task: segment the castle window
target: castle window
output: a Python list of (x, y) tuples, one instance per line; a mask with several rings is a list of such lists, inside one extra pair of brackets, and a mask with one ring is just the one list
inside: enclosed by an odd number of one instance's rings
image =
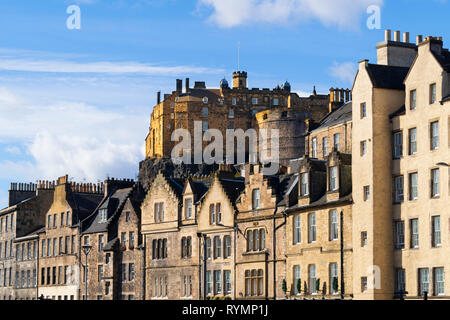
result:
[(231, 109), (230, 108), (228, 116), (230, 119), (233, 118), (234, 118), (234, 111), (235, 110)]
[(257, 105), (258, 103), (258, 98), (252, 98), (252, 103), (253, 105)]
[(210, 225), (212, 225), (216, 223), (215, 206), (216, 205), (212, 204), (210, 206)]
[(440, 267), (438, 268), (434, 268), (434, 278), (433, 276), (434, 282), (434, 295), (437, 296), (443, 296), (445, 292), (444, 277), (444, 268)]
[(366, 277), (361, 277), (361, 292), (364, 293), (367, 291), (368, 287), (368, 278)]
[(237, 100), (234, 96), (232, 99), (232, 105), (236, 105), (237, 104)]
[(216, 270), (215, 272), (214, 270), (214, 294), (216, 295), (221, 294), (222, 290), (222, 285), (221, 272), (220, 270)]
[[(99, 235), (98, 240), (98, 251), (101, 251), (99, 252), (103, 251), (104, 241), (104, 235)], [(67, 240), (66, 238), (66, 244), (67, 242), (68, 238)]]
[(361, 247), (366, 247), (367, 245), (367, 232), (365, 231), (363, 232), (361, 232)]
[(274, 106), (278, 106), (279, 104), (279, 99), (278, 98), (274, 98), (273, 100), (273, 104)]
[(330, 283), (329, 281), (330, 287), (330, 293), (333, 294), (337, 294), (338, 292), (338, 264), (336, 263), (330, 263), (329, 267)]
[(245, 296), (262, 296), (264, 291), (263, 285), (264, 283), (263, 271), (262, 269), (256, 270), (246, 270), (244, 274), (245, 276)]
[(427, 268), (421, 268), (423, 269), (419, 269), (419, 296), (424, 296), (425, 292), (429, 293), (429, 269)]
[(232, 121), (231, 120), (228, 124), (228, 129), (234, 129), (234, 122)]
[(361, 150), (360, 149), (361, 156), (365, 156), (367, 153), (367, 141), (362, 141), (360, 144), (360, 148)]
[(209, 126), (207, 121), (203, 121), (202, 124), (202, 131), (204, 132), (208, 130)]
[(207, 107), (203, 107), (202, 110), (202, 117), (208, 117), (209, 113), (209, 111)]
[(211, 238), (207, 237), (206, 240), (206, 257), (207, 259), (211, 258)]
[(299, 265), (295, 265), (293, 268), (293, 277), (294, 293), (297, 295), (301, 294), (300, 293), (299, 287), (301, 290), (301, 270)]
[(231, 271), (229, 270), (224, 270), (224, 294), (226, 295), (230, 295), (231, 293)]
[(208, 102), (208, 97), (204, 97), (202, 100), (204, 104), (207, 104)]

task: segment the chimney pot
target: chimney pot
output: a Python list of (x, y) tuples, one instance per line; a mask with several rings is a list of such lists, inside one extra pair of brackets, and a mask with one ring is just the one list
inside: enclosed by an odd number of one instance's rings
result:
[(423, 43), (423, 36), (421, 35), (417, 35), (416, 40), (416, 44), (419, 45), (422, 41)]
[(185, 90), (187, 95), (189, 92), (189, 91), (190, 87), (189, 89), (190, 83), (189, 85), (190, 80), (191, 79), (187, 78), (185, 80)]
[(389, 29), (385, 30), (385, 41), (391, 41), (391, 31), (392, 30)]
[(395, 31), (394, 34), (394, 41), (396, 42), (400, 42), (400, 31)]
[(403, 35), (403, 42), (405, 43), (409, 43), (410, 41), (410, 36), (409, 32), (404, 32)]

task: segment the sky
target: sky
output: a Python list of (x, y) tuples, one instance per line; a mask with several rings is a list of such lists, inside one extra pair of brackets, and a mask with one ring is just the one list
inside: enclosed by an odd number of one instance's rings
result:
[[(413, 42), (418, 34), (444, 37), (444, 46), (448, 47), (450, 3), (446, 0), (41, 0), (1, 0), (0, 8), (0, 208), (6, 207), (9, 182), (33, 182), (46, 179), (53, 180), (66, 174), (78, 182), (99, 182), (109, 177), (122, 178), (136, 178), (140, 161), (144, 158), (144, 142), (148, 131), (150, 114), (156, 101), (156, 91), (168, 93), (174, 90), (176, 78), (189, 78), (193, 81), (206, 81), (207, 87), (217, 87), (224, 76), (230, 81), (232, 73), (238, 69), (248, 71), (248, 87), (271, 88), (288, 80), (299, 95), (309, 95), (315, 85), (319, 93), (327, 93), (330, 87), (351, 88), (358, 60), (367, 59), (376, 63), (376, 44), (384, 39), (384, 29), (409, 31)], [(74, 11), (68, 9), (74, 5), (80, 9), (79, 19), (73, 19)], [(78, 20), (80, 28), (73, 28)]]

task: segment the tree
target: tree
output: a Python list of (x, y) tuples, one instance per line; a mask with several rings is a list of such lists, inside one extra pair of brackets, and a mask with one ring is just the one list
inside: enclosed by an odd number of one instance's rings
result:
[(320, 278), (316, 280), (316, 292), (319, 292), (320, 290)]
[(332, 283), (333, 287), (333, 291), (335, 292), (338, 292), (338, 279), (339, 278), (335, 277), (333, 279), (333, 285)]
[(307, 283), (308, 282), (304, 281), (304, 294), (306, 295), (308, 292), (309, 294), (308, 290)]
[(322, 288), (322, 294), (325, 295), (327, 294), (327, 286), (326, 282), (324, 282)]
[(298, 279), (297, 282), (296, 286), (298, 294), (300, 294), (302, 290), (301, 289), (301, 279)]

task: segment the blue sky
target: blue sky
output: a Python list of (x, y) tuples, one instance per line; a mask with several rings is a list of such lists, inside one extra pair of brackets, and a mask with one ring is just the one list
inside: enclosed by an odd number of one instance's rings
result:
[[(0, 208), (7, 205), (7, 192), (10, 182), (33, 182), (39, 179), (54, 179), (67, 173), (76, 180), (96, 182), (110, 176), (121, 178), (134, 178), (138, 170), (138, 163), (143, 157), (144, 140), (147, 133), (150, 113), (155, 102), (156, 91), (171, 92), (174, 88), (176, 78), (191, 77), (191, 82), (204, 79), (209, 87), (216, 87), (224, 75), (230, 80), (231, 74), (237, 67), (237, 46), (241, 41), (241, 68), (249, 72), (249, 87), (273, 87), (289, 79), (294, 90), (308, 95), (315, 84), (319, 92), (326, 93), (330, 87), (350, 87), (357, 61), (367, 58), (376, 62), (375, 44), (383, 40), (385, 28), (410, 32), (412, 42), (417, 34), (443, 36), (446, 48), (448, 40), (450, 4), (444, 0), (192, 0), (1, 0), (0, 8)], [(66, 27), (67, 7), (74, 4), (79, 5), (81, 12), (81, 30), (70, 30)], [(366, 11), (371, 4), (381, 7), (381, 30), (369, 30), (365, 24), (369, 16)]]

